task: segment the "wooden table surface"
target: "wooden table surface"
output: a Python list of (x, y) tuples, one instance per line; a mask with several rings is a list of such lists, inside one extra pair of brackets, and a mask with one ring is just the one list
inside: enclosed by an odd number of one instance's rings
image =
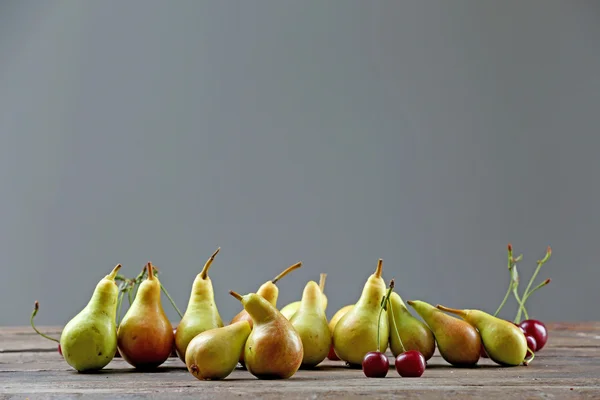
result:
[[(155, 372), (145, 373), (136, 372), (123, 359), (115, 358), (102, 372), (91, 374), (80, 374), (70, 368), (56, 350), (56, 344), (36, 335), (30, 327), (0, 328), (0, 399), (95, 398), (126, 399), (141, 398), (218, 399), (279, 398), (294, 399), (341, 398), (348, 399), (363, 396), (373, 399), (400, 396), (412, 398), (491, 398), (600, 398), (600, 322), (580, 323), (555, 323), (547, 325), (550, 331), (548, 344), (537, 356), (531, 365), (508, 368), (500, 368), (488, 359), (482, 359), (476, 368), (463, 369), (450, 367), (436, 352), (422, 378), (401, 378), (392, 367), (385, 379), (368, 379), (361, 371), (346, 368), (342, 362), (325, 361), (320, 368), (309, 371), (300, 371), (289, 380), (261, 381), (240, 368), (223, 381), (204, 382), (194, 378), (178, 358), (171, 358)], [(59, 336), (60, 328), (42, 327), (42, 331)]]

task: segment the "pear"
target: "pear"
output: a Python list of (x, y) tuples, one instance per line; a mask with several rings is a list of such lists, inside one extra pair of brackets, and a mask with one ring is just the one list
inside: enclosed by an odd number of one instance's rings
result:
[(333, 345), (333, 335), (334, 329), (338, 321), (350, 310), (355, 306), (353, 305), (346, 305), (340, 309), (335, 313), (331, 319), (328, 324), (330, 332), (332, 336), (332, 342), (327, 358), (333, 361), (338, 361), (339, 359), (335, 352)]
[[(287, 305), (280, 309), (280, 312), (290, 321), (292, 317), (300, 307), (301, 301), (296, 301)], [(319, 288), (320, 288), (322, 300), (321, 302), (323, 311), (326, 311), (328, 301), (327, 297), (324, 292), (325, 283), (327, 274), (321, 272), (320, 277)]]
[(481, 344), (481, 339), (476, 329), (466, 322), (462, 320), (448, 315), (429, 304), (422, 301), (406, 301), (424, 320), (432, 331), (437, 342), (437, 345), (441, 355), (447, 362), (457, 367), (466, 366), (472, 366), (476, 364), (480, 358)]
[(318, 284), (313, 281), (309, 281), (305, 287), (299, 309), (294, 314), (290, 321), (292, 325), (300, 335), (302, 342), (304, 354), (301, 367), (310, 368), (316, 366), (326, 358), (331, 346), (332, 340), (325, 312), (322, 305), (322, 292)]
[(114, 280), (121, 265), (117, 264), (110, 274), (106, 276), (98, 283), (88, 304), (73, 318), (68, 322), (62, 331), (60, 339), (60, 349), (64, 358), (69, 365), (79, 372), (97, 371), (105, 367), (114, 358), (117, 348), (116, 321), (116, 310), (118, 295), (118, 288)]
[(185, 363), (190, 373), (200, 380), (218, 380), (223, 379), (230, 375), (237, 365), (240, 355), (244, 350), (247, 339), (251, 332), (250, 324), (246, 321), (240, 321), (227, 326), (215, 328), (204, 331), (193, 338), (188, 345), (185, 355)]
[[(387, 349), (389, 330), (387, 315), (383, 315), (379, 320), (379, 315), (382, 300), (387, 290), (386, 284), (381, 276), (383, 260), (379, 259), (376, 270), (368, 279), (364, 286), (361, 296), (357, 302), (336, 324), (333, 334), (333, 344), (335, 352), (339, 358), (352, 365), (361, 365), (364, 356), (369, 352)], [(377, 344), (377, 331), (380, 330), (379, 341)]]
[(164, 313), (161, 301), (161, 286), (159, 280), (153, 273), (153, 267), (150, 261), (147, 265), (148, 277), (140, 284), (135, 299), (120, 323), (117, 333), (117, 341), (119, 350), (124, 360), (138, 369), (142, 370), (155, 368), (165, 362), (171, 353), (174, 343), (174, 337), (172, 325)]
[(402, 345), (403, 344), (406, 351), (413, 350), (417, 350), (424, 356), (425, 360), (429, 360), (433, 356), (435, 349), (435, 339), (433, 334), (427, 325), (413, 316), (407, 308), (402, 299), (396, 292), (392, 292), (389, 299), (391, 304), (388, 310), (388, 318), (390, 327), (396, 326), (402, 343), (401, 344), (396, 334), (390, 334), (390, 348), (394, 356), (396, 357), (403, 352)]
[(244, 308), (252, 318), (253, 328), (245, 344), (244, 355), (245, 366), (250, 373), (260, 379), (287, 379), (294, 375), (301, 365), (303, 358), (303, 347), (301, 337), (292, 325), (270, 302), (260, 295), (253, 293), (243, 296), (230, 290), (230, 294), (242, 302)]
[(493, 316), (485, 312), (478, 310), (462, 310), (454, 309), (438, 305), (438, 309), (458, 315), (478, 330), (486, 352), (489, 357), (498, 364), (509, 366), (517, 366), (524, 362), (527, 352), (527, 341), (523, 332), (519, 327), (508, 321)]
[(215, 303), (213, 287), (208, 271), (215, 257), (219, 253), (220, 249), (219, 247), (207, 261), (202, 270), (196, 277), (193, 283), (191, 293), (186, 311), (176, 330), (175, 339), (175, 345), (177, 353), (181, 360), (185, 362), (186, 349), (190, 341), (197, 335), (204, 331), (215, 328), (222, 327), (223, 323)]
[[(262, 285), (260, 287), (256, 293), (264, 298), (268, 301), (275, 307), (276, 307), (279, 291), (278, 287), (275, 285), (278, 281), (289, 273), (296, 269), (301, 267), (303, 263), (299, 262), (287, 268), (278, 275), (272, 280), (266, 282)], [(246, 310), (244, 309), (233, 318), (231, 322), (232, 323), (242, 320), (247, 320), (252, 327), (253, 321)]]
[(329, 322), (329, 328), (332, 335), (334, 331), (335, 327), (341, 318), (349, 311), (354, 307), (353, 303), (352, 305), (347, 305), (338, 310), (333, 316)]

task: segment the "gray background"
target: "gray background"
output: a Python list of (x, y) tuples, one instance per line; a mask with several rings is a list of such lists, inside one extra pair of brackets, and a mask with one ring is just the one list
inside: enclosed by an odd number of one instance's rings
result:
[[(306, 281), (328, 271), (329, 316), (341, 306), (356, 300), (378, 257), (384, 258), (385, 279), (396, 278), (401, 296), (457, 307), (480, 307), (492, 312), (502, 298), (508, 281), (504, 248), (509, 241), (525, 256), (520, 268), (526, 282), (548, 244), (555, 253), (538, 278), (552, 277), (554, 282), (529, 301), (531, 314), (543, 320), (598, 320), (600, 166), (598, 161), (600, 109), (600, 3), (596, 1), (348, 1), (0, 1), (0, 254), (3, 268), (0, 283), (1, 325), (27, 324), (33, 300), (41, 301), (40, 324), (63, 324), (85, 305), (95, 284), (117, 263), (124, 263), (124, 273), (134, 276), (149, 259), (163, 270), (162, 280), (182, 309), (186, 306), (192, 280), (215, 247), (223, 246), (211, 273), (221, 314), (227, 322), (241, 307), (226, 291), (250, 292), (288, 265), (302, 259), (306, 266), (281, 282), (280, 305), (298, 298)], [(514, 301), (502, 316), (514, 317)], [(165, 304), (174, 321), (177, 315)]]

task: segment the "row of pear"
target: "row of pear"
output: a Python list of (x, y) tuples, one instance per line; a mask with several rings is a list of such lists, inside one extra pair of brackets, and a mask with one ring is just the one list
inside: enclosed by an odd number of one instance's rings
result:
[[(257, 378), (290, 378), (301, 368), (313, 368), (326, 358), (345, 361), (348, 365), (361, 365), (369, 352), (391, 350), (395, 357), (407, 351), (418, 351), (426, 361), (432, 357), (437, 346), (442, 357), (449, 363), (456, 366), (475, 365), (479, 360), (483, 349), (492, 360), (502, 365), (518, 365), (524, 362), (527, 352), (527, 344), (524, 334), (516, 325), (478, 310), (456, 310), (419, 301), (407, 302), (425, 322), (414, 317), (400, 296), (386, 285), (382, 277), (383, 261), (379, 259), (374, 273), (369, 276), (356, 303), (344, 306), (328, 321), (325, 312), (328, 301), (324, 291), (326, 274), (321, 274), (320, 282), (309, 281), (303, 291), (302, 299), (277, 310), (278, 289), (277, 281), (303, 265), (299, 262), (290, 266), (273, 279), (266, 282), (254, 293), (243, 295), (230, 291), (231, 295), (241, 302), (243, 309), (227, 326), (223, 323), (215, 303), (212, 283), (208, 271), (220, 249), (216, 249), (194, 280), (187, 308), (178, 326), (174, 330), (161, 305), (161, 285), (151, 263), (147, 263), (147, 278), (141, 283), (131, 306), (117, 328), (116, 315), (118, 291), (115, 281), (120, 265), (98, 283), (87, 306), (66, 324), (61, 334), (60, 347), (67, 363), (79, 372), (95, 371), (104, 368), (118, 352), (129, 364), (141, 370), (153, 369), (164, 363), (174, 349), (191, 373), (199, 379), (224, 379), (240, 364)], [(460, 315), (462, 320), (446, 314), (441, 310)]]

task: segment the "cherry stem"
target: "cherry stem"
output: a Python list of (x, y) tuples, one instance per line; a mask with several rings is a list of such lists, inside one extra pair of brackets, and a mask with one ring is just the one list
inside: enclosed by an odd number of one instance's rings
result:
[(160, 285), (161, 289), (168, 299), (175, 310), (178, 314), (180, 318), (183, 318), (183, 315), (176, 305), (174, 301), (169, 294), (165, 288), (161, 283)]
[(511, 292), (512, 286), (512, 281), (511, 281), (508, 286), (508, 288), (504, 298), (494, 314), (492, 315), (496, 317), (505, 304)]
[(35, 332), (43, 337), (47, 339), (55, 342), (60, 343), (60, 341), (45, 334), (44, 334), (37, 329), (34, 324), (34, 319), (39, 309), (39, 305), (38, 301), (35, 301), (34, 305), (34, 309), (31, 315), (30, 319), (30, 323)]
[(206, 262), (200, 274), (200, 275), (202, 279), (206, 279), (208, 275), (208, 269), (209, 271), (211, 265), (214, 260), (215, 257), (219, 252), (221, 248), (219, 247), (211, 256)]
[[(380, 344), (380, 325), (381, 317), (383, 312), (387, 307), (388, 301), (389, 303), (389, 298), (394, 287), (394, 279), (392, 279), (389, 284), (389, 288), (386, 293), (383, 297), (380, 306), (380, 311), (378, 316), (377, 331), (377, 351), (381, 353)], [(379, 270), (379, 266), (378, 264), (378, 268)]]
[(533, 361), (535, 357), (535, 353), (528, 347), (528, 350), (531, 354), (531, 356), (529, 360), (525, 359), (523, 362), (523, 365), (527, 366)]
[(279, 280), (294, 270), (299, 268), (302, 266), (302, 262), (299, 262), (287, 268), (274, 278), (271, 282), (274, 284)]
[(511, 285), (508, 287), (512, 289), (513, 294), (519, 305), (518, 316), (519, 320), (522, 310), (527, 317), (528, 314), (524, 304), (518, 294), (519, 278), (518, 270), (516, 264), (516, 263), (522, 259), (522, 254), (515, 259), (513, 256), (512, 244), (508, 244), (508, 268), (511, 275)]
[(124, 293), (123, 288), (127, 285), (123, 282), (121, 282), (118, 287), (119, 291), (119, 294), (117, 302), (117, 326), (120, 324), (121, 318), (122, 303), (124, 295)]
[(519, 296), (518, 293), (518, 281), (513, 283), (513, 294), (519, 305), (519, 310), (517, 315), (514, 321), (516, 324), (520, 323), (521, 319), (521, 311), (523, 311), (526, 319), (529, 319), (528, 313), (525, 307), (523, 302)]
[(545, 256), (540, 260), (537, 261), (537, 266), (523, 294), (523, 300), (524, 298), (522, 305), (520, 302), (520, 307), (516, 317), (515, 316), (515, 321), (521, 321), (521, 312), (525, 313), (525, 319), (529, 319), (526, 308), (524, 306), (525, 299), (531, 294), (530, 289), (542, 266), (550, 259), (552, 252), (551, 248), (552, 247), (548, 246)]
[(391, 313), (392, 317), (392, 324), (402, 350), (402, 353), (406, 352), (406, 348), (404, 346), (401, 338), (399, 334), (395, 320), (395, 316), (393, 312), (392, 303), (388, 298), (389, 312)]
[(523, 295), (524, 299), (530, 292), (529, 291), (542, 266), (548, 261), (552, 253), (551, 247), (549, 246), (548, 245), (547, 251), (545, 255), (542, 260), (538, 260), (536, 269), (529, 282), (527, 286)]
[(545, 286), (551, 282), (551, 280), (552, 279), (548, 278), (533, 289), (523, 298), (523, 304), (525, 304), (525, 303), (532, 294), (541, 288)]

